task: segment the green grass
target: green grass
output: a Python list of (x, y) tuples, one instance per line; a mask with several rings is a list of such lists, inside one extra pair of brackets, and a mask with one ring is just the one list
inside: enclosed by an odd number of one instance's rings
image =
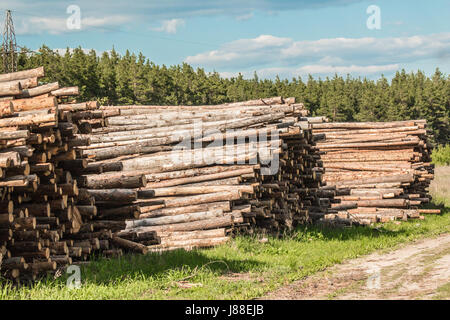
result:
[(450, 166), (443, 166), (435, 168), (435, 178), (430, 186), (430, 192), (433, 197), (433, 202), (438, 205), (450, 207)]
[(433, 150), (432, 155), (433, 164), (444, 166), (446, 165), (450, 165), (450, 144), (446, 144), (448, 145), (439, 146)]
[[(450, 231), (450, 213), (447, 208), (443, 216), (430, 216), (424, 221), (412, 221), (398, 225), (392, 224), (378, 226), (378, 230), (364, 227), (337, 230), (315, 227), (301, 228), (284, 240), (269, 238), (269, 243), (260, 243), (257, 238), (247, 237), (239, 237), (227, 245), (208, 250), (197, 250), (190, 252), (178, 251), (144, 256), (128, 255), (118, 259), (96, 261), (82, 269), (82, 288), (69, 290), (65, 285), (65, 275), (58, 279), (48, 279), (38, 282), (33, 287), (25, 286), (16, 289), (4, 284), (0, 292), (0, 299), (249, 299), (257, 297), (280, 286), (314, 273), (340, 262), (381, 249), (391, 248), (401, 243)], [(178, 284), (183, 280), (200, 285), (192, 288), (180, 288)], [(228, 273), (244, 273), (245, 277), (231, 280)]]
[[(413, 220), (399, 224), (391, 223), (376, 226), (375, 228), (363, 227), (336, 229), (314, 226), (303, 226), (282, 239), (270, 237), (268, 242), (262, 244), (257, 237), (238, 237), (226, 245), (212, 249), (196, 250), (189, 252), (177, 251), (160, 254), (138, 255), (127, 255), (119, 259), (106, 260), (102, 259), (93, 262), (88, 266), (82, 268), (82, 289), (69, 289), (65, 286), (67, 275), (63, 274), (59, 279), (49, 278), (38, 282), (32, 286), (13, 287), (7, 283), (0, 284), (0, 299), (250, 299), (258, 297), (281, 286), (315, 273), (338, 263), (382, 249), (389, 249), (403, 243), (425, 237), (430, 237), (450, 232), (450, 198), (440, 196), (438, 187), (435, 196), (444, 214), (427, 216), (425, 220)], [(185, 283), (194, 285), (190, 288), (184, 288)]]
[(450, 283), (446, 283), (438, 288), (437, 290), (437, 294), (434, 296), (433, 297), (434, 300), (449, 300), (450, 298)]

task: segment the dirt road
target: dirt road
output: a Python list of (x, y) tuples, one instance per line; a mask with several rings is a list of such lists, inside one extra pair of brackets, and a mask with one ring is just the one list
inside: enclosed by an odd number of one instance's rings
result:
[(300, 300), (307, 299), (429, 299), (450, 299), (450, 233), (431, 239), (427, 239), (406, 245), (388, 253), (376, 253), (340, 264), (325, 271), (294, 283), (269, 294), (264, 299)]

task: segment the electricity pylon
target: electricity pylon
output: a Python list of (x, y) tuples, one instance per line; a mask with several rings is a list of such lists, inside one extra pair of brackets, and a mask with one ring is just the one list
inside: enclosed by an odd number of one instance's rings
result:
[(12, 17), (10, 10), (6, 10), (6, 14), (3, 35), (2, 51), (3, 65), (3, 72), (6, 73), (13, 72), (17, 71), (17, 46), (16, 39)]

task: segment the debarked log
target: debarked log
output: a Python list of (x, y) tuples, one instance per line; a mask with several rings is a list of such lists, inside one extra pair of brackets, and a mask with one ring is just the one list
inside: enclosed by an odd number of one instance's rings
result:
[(156, 226), (174, 224), (179, 223), (183, 223), (196, 221), (205, 220), (217, 217), (223, 215), (223, 211), (219, 209), (203, 212), (197, 212), (178, 215), (172, 216), (153, 218), (130, 221), (126, 221), (126, 229), (131, 229), (136, 227), (149, 226)]

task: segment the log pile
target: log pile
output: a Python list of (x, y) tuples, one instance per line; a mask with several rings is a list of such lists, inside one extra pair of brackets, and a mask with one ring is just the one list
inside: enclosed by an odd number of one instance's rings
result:
[(96, 102), (75, 103), (73, 99), (78, 93), (78, 87), (60, 88), (58, 83), (42, 84), (38, 80), (44, 76), (44, 68), (0, 75), (0, 272), (10, 279), (31, 279), (69, 264), (85, 262), (94, 252), (109, 257), (118, 257), (125, 251), (141, 253), (215, 246), (226, 242), (233, 234), (259, 231), (277, 233), (312, 220), (329, 220), (363, 224), (400, 218), (422, 218), (422, 214), (435, 212), (419, 209), (419, 205), (430, 200), (427, 189), (433, 174), (425, 120), (382, 123), (327, 123), (323, 117), (309, 118), (303, 104), (296, 103), (294, 98), (278, 97), (212, 106), (98, 106)]
[[(87, 161), (74, 150), (74, 145), (88, 144), (89, 140), (83, 142), (73, 139), (78, 132), (90, 133), (94, 125), (87, 119), (86, 112), (98, 114), (103, 118), (103, 112), (97, 110), (97, 102), (78, 104), (69, 103), (72, 96), (78, 95), (78, 87), (60, 88), (58, 83), (40, 84), (38, 80), (44, 76), (44, 68), (38, 68), (9, 74), (0, 75), (0, 189), (1, 195), (0, 208), (0, 252), (2, 257), (1, 274), (12, 279), (34, 279), (38, 276), (68, 264), (77, 259), (86, 259), (91, 252), (85, 248), (84, 239), (76, 239), (76, 235), (83, 226), (83, 203), (78, 201), (78, 188), (72, 174)], [(99, 247), (99, 240), (93, 237), (90, 241), (94, 242)]]
[(322, 175), (320, 159), (313, 149), (315, 143), (308, 122), (298, 120), (308, 112), (292, 98), (284, 99), (280, 97), (214, 106), (140, 106), (100, 107), (94, 102), (75, 103), (71, 97), (78, 95), (78, 87), (60, 88), (58, 83), (43, 84), (38, 81), (44, 76), (43, 67), (0, 76), (0, 190), (2, 195), (0, 221), (0, 256), (2, 275), (12, 279), (31, 279), (68, 264), (87, 260), (94, 251), (112, 257), (123, 255), (123, 250), (142, 253), (181, 248), (208, 247), (226, 242), (236, 232), (252, 232), (256, 228), (271, 232), (290, 228), (309, 219), (309, 214), (325, 213), (331, 202), (332, 191), (320, 195)]
[(431, 145), (427, 139), (427, 128), (425, 120), (400, 121), (381, 123), (366, 122), (356, 123), (328, 123), (322, 118), (309, 119), (312, 123), (314, 135), (326, 138), (317, 144), (325, 168), (324, 181), (330, 186), (337, 187), (337, 193), (335, 198), (341, 201), (331, 206), (339, 213), (328, 214), (322, 218), (327, 219), (368, 224), (375, 222), (384, 222), (400, 219), (406, 220), (410, 218), (423, 219), (423, 214), (441, 212), (437, 210), (420, 209), (420, 205), (430, 202), (431, 197), (427, 191), (434, 174), (434, 167), (431, 163)]
[[(79, 141), (90, 140), (90, 145), (76, 147), (77, 152), (90, 162), (76, 177), (81, 197), (94, 197), (97, 210), (90, 215), (92, 222), (88, 224), (97, 232), (109, 230), (115, 233), (114, 244), (137, 252), (161, 250), (210, 246), (226, 242), (233, 232), (253, 232), (255, 227), (271, 232), (290, 228), (309, 219), (309, 214), (325, 213), (330, 205), (333, 192), (318, 192), (322, 187), (322, 171), (319, 157), (312, 149), (315, 143), (308, 122), (298, 120), (308, 114), (302, 104), (296, 104), (294, 99), (275, 98), (212, 106), (138, 106), (100, 107), (106, 113), (105, 126), (93, 129), (92, 133), (75, 135)], [(121, 115), (111, 115), (110, 110), (119, 110)], [(137, 242), (144, 246), (136, 246)]]

